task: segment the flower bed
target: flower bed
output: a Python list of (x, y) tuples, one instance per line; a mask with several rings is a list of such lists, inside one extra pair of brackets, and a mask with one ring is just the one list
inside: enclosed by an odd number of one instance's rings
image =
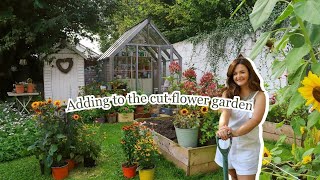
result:
[[(154, 129), (154, 135), (155, 133), (154, 139), (157, 144), (159, 149), (162, 154), (167, 160), (172, 162), (178, 167), (184, 170), (187, 176), (202, 173), (213, 172), (220, 168), (214, 161), (214, 158), (216, 150), (216, 145), (212, 145), (200, 147), (192, 148), (187, 148), (179, 146), (173, 139), (175, 139), (175, 135), (170, 139), (161, 134), (157, 132), (156, 123), (153, 123), (151, 128)], [(153, 120), (157, 120), (170, 123), (172, 124), (172, 117), (164, 117), (160, 118), (154, 118), (136, 119), (136, 121), (141, 122), (145, 121), (147, 122)], [(166, 130), (172, 135), (172, 131), (174, 132), (174, 128), (173, 131), (171, 128)], [(150, 127), (150, 125), (145, 124), (145, 125)]]

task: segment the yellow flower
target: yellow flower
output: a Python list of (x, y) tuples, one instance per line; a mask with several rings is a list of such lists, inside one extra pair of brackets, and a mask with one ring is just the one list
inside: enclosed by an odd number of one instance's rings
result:
[(51, 104), (52, 103), (52, 99), (50, 97), (47, 101), (48, 104)]
[(270, 152), (269, 151), (265, 146), (264, 149), (262, 164), (264, 165), (268, 165), (271, 161), (271, 157), (272, 157)]
[(208, 111), (208, 107), (206, 106), (201, 107), (201, 110), (200, 110), (202, 114), (206, 114)]
[(311, 159), (311, 155), (306, 155), (308, 156), (304, 156), (302, 162), (302, 164), (309, 164), (307, 163), (311, 162), (312, 158)]
[(186, 116), (184, 115), (188, 115), (189, 111), (185, 108), (184, 108), (180, 110), (180, 114)]
[(54, 105), (58, 107), (60, 107), (61, 103), (60, 100), (56, 100), (55, 102), (54, 100)]
[(320, 113), (320, 77), (319, 77), (311, 72), (312, 71), (309, 71), (308, 76), (303, 79), (302, 83), (304, 86), (299, 88), (298, 90), (303, 97), (307, 100), (306, 105), (312, 104), (314, 109), (318, 110)]
[(305, 128), (301, 126), (300, 129), (301, 134), (303, 135), (305, 131)]
[(150, 155), (150, 153), (147, 153), (146, 156), (149, 157)]
[(32, 103), (31, 106), (33, 109), (37, 109), (38, 108), (40, 103), (36, 101)]

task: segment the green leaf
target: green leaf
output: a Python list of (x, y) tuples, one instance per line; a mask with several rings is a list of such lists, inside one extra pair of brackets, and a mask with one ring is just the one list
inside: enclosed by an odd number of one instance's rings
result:
[(313, 153), (316, 154), (320, 154), (320, 145), (317, 145), (314, 150)]
[(62, 156), (60, 153), (57, 157), (57, 161), (59, 162), (60, 160), (61, 162)]
[[(294, 90), (290, 92), (295, 93), (296, 93), (299, 86), (300, 86), (300, 81), (305, 77), (307, 66), (308, 68), (308, 63), (303, 61), (302, 59), (301, 62), (302, 63), (297, 63), (297, 65), (301, 65), (297, 67), (299, 68), (294, 70), (296, 71), (292, 71), (294, 72), (288, 75), (288, 80), (289, 84), (293, 83), (292, 85), (297, 89), (291, 89)], [(294, 67), (292, 66), (292, 68), (296, 68)]]
[(274, 25), (276, 25), (280, 23), (292, 14), (293, 10), (293, 7), (291, 3), (286, 7), (286, 8), (274, 22), (273, 26)]
[(269, 1), (263, 0), (257, 0), (253, 8), (253, 10), (251, 14), (249, 15), (251, 24), (252, 24), (253, 28), (255, 31), (260, 27), (261, 27), (263, 23), (267, 20), (272, 12), (275, 5), (278, 1), (279, 0), (267, 0)]
[(286, 58), (285, 61), (288, 68), (288, 72), (289, 74), (295, 72), (300, 65), (299, 62), (301, 63), (301, 59), (306, 55), (309, 53), (309, 46), (306, 44), (305, 43), (302, 47), (298, 48), (294, 48), (288, 53)]
[(290, 116), (297, 107), (299, 107), (304, 104), (304, 98), (300, 95), (301, 94), (297, 92), (291, 97), (287, 112), (287, 116)]
[(320, 2), (317, 0), (318, 1), (313, 0), (309, 0), (307, 1), (301, 1), (294, 4), (294, 10), (295, 14), (299, 16), (302, 20), (307, 21), (313, 24), (319, 24), (320, 26)]
[(297, 32), (297, 33), (292, 34), (289, 38), (289, 42), (293, 45), (294, 48), (298, 48), (304, 45), (305, 44), (305, 40), (303, 34)]
[(313, 73), (318, 75), (319, 77), (320, 75), (320, 63), (315, 63), (311, 64), (311, 70)]
[(307, 128), (309, 129), (315, 125), (316, 123), (320, 123), (319, 120), (320, 122), (320, 113), (316, 110), (314, 110), (308, 117)]
[(319, 45), (320, 41), (320, 35), (319, 37), (320, 31), (320, 25), (317, 25), (309, 23), (305, 21), (306, 30), (309, 36), (309, 38), (313, 46), (315, 46)]
[(55, 136), (59, 139), (65, 138), (66, 136), (62, 134), (58, 134)]
[(274, 163), (278, 164), (281, 163), (281, 158), (280, 157), (276, 157), (274, 158), (273, 159)]
[(269, 38), (270, 38), (271, 32), (266, 32), (262, 33), (257, 41), (254, 46), (249, 56), (253, 61), (262, 50)]
[(309, 155), (313, 152), (314, 148), (312, 148), (304, 152), (304, 154), (302, 156), (304, 157)]
[(286, 32), (279, 41), (276, 41), (275, 46), (276, 50), (278, 51), (284, 49), (286, 47), (289, 40), (290, 34)]
[(283, 126), (284, 122), (283, 120), (282, 122), (280, 122), (276, 124), (276, 128), (279, 128)]
[(290, 123), (290, 125), (291, 125), (293, 129), (295, 134), (301, 135), (300, 128), (301, 126), (305, 126), (305, 122), (304, 119), (303, 119), (300, 117), (295, 117), (294, 119), (293, 117)]
[(277, 78), (276, 79), (282, 76), (282, 75), (286, 69), (286, 63), (283, 59), (283, 61), (279, 61), (277, 58), (276, 60), (274, 60), (272, 67), (272, 73), (273, 78)]
[(50, 146), (49, 154), (52, 156), (54, 153), (55, 152), (59, 149), (58, 148), (56, 144), (54, 144)]
[(282, 145), (285, 140), (287, 136), (285, 135), (280, 135), (278, 140), (275, 145), (275, 147), (277, 147), (281, 145)]

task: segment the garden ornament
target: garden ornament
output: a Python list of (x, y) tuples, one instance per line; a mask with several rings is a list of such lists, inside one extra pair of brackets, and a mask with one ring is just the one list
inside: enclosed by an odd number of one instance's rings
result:
[(225, 149), (221, 148), (219, 142), (219, 141), (221, 138), (217, 136), (216, 137), (216, 141), (219, 149), (223, 157), (223, 168), (224, 180), (228, 180), (228, 156), (232, 143), (232, 137), (233, 136), (229, 135), (230, 142), (228, 147)]

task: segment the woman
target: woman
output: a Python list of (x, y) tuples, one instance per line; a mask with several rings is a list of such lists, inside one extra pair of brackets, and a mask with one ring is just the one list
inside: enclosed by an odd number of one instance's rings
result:
[[(241, 55), (232, 62), (228, 69), (227, 76), (227, 88), (223, 95), (224, 98), (229, 98), (233, 99), (234, 96), (240, 96), (241, 100), (248, 101), (253, 101), (254, 105), (254, 110), (251, 112), (233, 109), (222, 109), (222, 113), (220, 117), (218, 135), (222, 140), (227, 140), (232, 135), (232, 143), (228, 158), (229, 173), (233, 180), (250, 180), (255, 178), (261, 166), (261, 154), (263, 150), (262, 129), (258, 125), (265, 120), (268, 108), (267, 97), (268, 95), (261, 90), (264, 88), (250, 61)], [(215, 160), (221, 167), (223, 163), (223, 158), (218, 148)], [(223, 144), (227, 142), (222, 141)]]

